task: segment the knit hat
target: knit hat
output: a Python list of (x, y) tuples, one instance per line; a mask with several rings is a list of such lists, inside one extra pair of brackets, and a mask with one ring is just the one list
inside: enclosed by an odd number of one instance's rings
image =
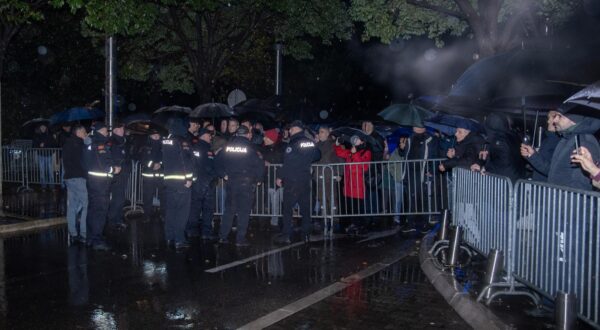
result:
[(277, 143), (279, 139), (279, 132), (276, 128), (272, 128), (274, 129), (271, 129), (264, 131), (264, 137), (269, 139), (270, 140), (274, 142), (272, 143)]

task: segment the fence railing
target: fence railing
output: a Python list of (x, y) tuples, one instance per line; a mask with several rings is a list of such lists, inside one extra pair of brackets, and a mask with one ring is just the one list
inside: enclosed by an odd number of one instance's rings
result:
[(2, 172), (4, 182), (21, 184), (17, 189), (30, 189), (29, 185), (35, 184), (45, 187), (53, 186), (62, 184), (62, 150), (59, 148), (28, 148), (25, 146), (8, 146), (2, 148), (3, 165)]
[[(454, 202), (452, 207), (454, 224), (463, 228), (463, 241), (474, 250), (486, 256), (490, 249), (503, 250), (506, 275), (499, 283), (492, 284), (489, 288), (504, 288), (492, 294), (490, 299), (502, 295), (520, 294), (523, 287), (553, 300), (559, 291), (576, 294), (578, 303), (577, 309), (579, 318), (600, 329), (600, 193), (573, 189), (537, 182), (520, 180), (514, 186), (509, 179), (492, 175), (484, 175), (464, 169), (458, 168), (453, 170)], [(531, 297), (535, 296), (526, 292)]]

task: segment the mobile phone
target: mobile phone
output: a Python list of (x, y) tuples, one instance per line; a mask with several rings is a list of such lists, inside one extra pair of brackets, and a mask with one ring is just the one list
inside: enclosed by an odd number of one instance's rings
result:
[(580, 155), (581, 153), (580, 148), (581, 144), (580, 141), (580, 137), (579, 135), (575, 135), (575, 143), (576, 151), (577, 155)]

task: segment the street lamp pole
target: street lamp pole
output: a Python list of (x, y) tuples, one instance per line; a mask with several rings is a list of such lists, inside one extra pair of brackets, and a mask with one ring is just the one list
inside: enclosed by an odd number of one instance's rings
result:
[(115, 43), (115, 39), (112, 35), (106, 39), (105, 48), (106, 57), (105, 74), (105, 112), (106, 116), (105, 120), (108, 127), (109, 131), (112, 131), (113, 126), (114, 122), (114, 109), (116, 84), (115, 69), (115, 54), (116, 50)]
[(275, 88), (275, 95), (281, 95), (282, 93), (282, 64), (283, 44), (279, 42), (275, 44), (276, 58), (276, 67)]

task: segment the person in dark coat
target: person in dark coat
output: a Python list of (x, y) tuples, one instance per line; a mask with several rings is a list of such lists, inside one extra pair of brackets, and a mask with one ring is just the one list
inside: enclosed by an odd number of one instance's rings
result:
[[(434, 170), (433, 164), (426, 160), (434, 159), (439, 157), (439, 139), (435, 136), (428, 133), (424, 127), (413, 127), (413, 134), (407, 139), (400, 140), (398, 148), (398, 155), (405, 160), (424, 160), (421, 162), (410, 162), (405, 164), (403, 174), (403, 191), (408, 192), (406, 196), (408, 200), (405, 204), (410, 213), (429, 213), (431, 204), (432, 192), (432, 178)], [(422, 232), (426, 231), (425, 217), (412, 215), (407, 217), (405, 225), (401, 223), (403, 233)], [(402, 198), (402, 196), (397, 196), (397, 198)]]
[(154, 213), (153, 200), (156, 195), (161, 203), (161, 209), (164, 209), (165, 200), (163, 194), (162, 152), (161, 148), (162, 144), (160, 134), (154, 130), (148, 135), (146, 143), (140, 150), (141, 156), (141, 166), (143, 185), (143, 205), (144, 215), (150, 220)]
[(67, 220), (69, 235), (72, 242), (79, 242), (85, 244), (87, 236), (87, 226), (88, 194), (86, 185), (87, 173), (83, 158), (84, 152), (84, 140), (87, 136), (87, 132), (83, 126), (75, 126), (73, 130), (74, 134), (66, 138), (62, 147), (64, 180), (67, 188)]
[[(313, 178), (316, 183), (316, 198), (322, 212), (332, 213), (328, 210), (335, 210), (340, 206), (335, 203), (339, 200), (338, 191), (334, 185), (337, 185), (342, 175), (342, 165), (334, 165), (329, 168), (324, 167), (330, 164), (339, 164), (344, 162), (343, 158), (338, 157), (335, 150), (335, 142), (330, 135), (331, 128), (326, 125), (320, 125), (318, 132), (317, 141), (316, 145), (321, 153), (321, 159), (314, 164), (322, 166), (317, 166), (313, 174)], [(319, 209), (315, 211), (319, 214)], [(332, 194), (334, 195), (332, 201)], [(326, 214), (331, 216), (333, 214)], [(326, 206), (327, 210), (324, 209)]]
[(56, 140), (59, 147), (63, 147), (64, 143), (68, 140), (67, 139), (71, 137), (71, 133), (72, 129), (71, 124), (63, 124), (60, 131), (56, 134)]
[(251, 136), (250, 130), (244, 126), (240, 126), (236, 132), (236, 136), (230, 140), (228, 144), (217, 155), (215, 162), (215, 167), (219, 176), (225, 179), (225, 207), (220, 226), (219, 244), (228, 244), (228, 237), (232, 227), (234, 217), (237, 213), (237, 221), (236, 246), (243, 247), (248, 245), (246, 238), (246, 232), (253, 203), (256, 185), (262, 181), (264, 174), (264, 162), (259, 156), (256, 149), (256, 145), (252, 144), (250, 140)]
[(470, 168), (470, 166), (478, 161), (479, 157), (479, 153), (482, 149), (485, 141), (479, 134), (472, 132), (467, 127), (458, 127), (455, 132), (456, 144), (454, 148), (448, 149), (447, 155), (448, 159), (439, 165), (439, 169), (442, 173), (448, 171), (455, 167), (459, 167)]
[(279, 131), (276, 129), (271, 129), (264, 132), (263, 145), (260, 149), (260, 153), (267, 167), (265, 175), (264, 183), (266, 187), (265, 191), (267, 195), (268, 203), (270, 207), (270, 211), (273, 215), (270, 220), (271, 229), (279, 231), (279, 216), (275, 215), (281, 213), (281, 203), (283, 199), (283, 187), (278, 187), (276, 184), (277, 171), (280, 169), (274, 165), (282, 164), (284, 149), (280, 141)]
[(121, 167), (121, 172), (113, 176), (110, 190), (111, 196), (108, 213), (108, 224), (116, 230), (124, 230), (126, 226), (123, 220), (123, 209), (126, 198), (125, 194), (128, 181), (130, 176), (131, 168), (129, 156), (126, 151), (125, 124), (119, 123), (114, 126), (108, 143), (110, 148), (114, 166), (115, 165)]
[(519, 152), (520, 139), (510, 128), (508, 119), (503, 115), (490, 112), (485, 121), (486, 132), (488, 133), (486, 143), (484, 150), (480, 152), (479, 160), (471, 166), (471, 170), (476, 171), (487, 172), (510, 178), (513, 182), (525, 177), (525, 163)]
[(303, 123), (299, 121), (295, 121), (290, 124), (290, 141), (285, 151), (283, 159), (283, 165), (277, 176), (277, 186), (285, 188), (283, 198), (283, 226), (280, 239), (276, 242), (289, 244), (292, 240), (293, 227), (292, 226), (293, 209), (296, 202), (299, 206), (299, 211), (302, 217), (302, 236), (306, 242), (312, 229), (310, 204), (311, 174), (311, 167), (312, 163), (320, 159), (321, 155), (314, 142), (305, 136)]
[(114, 175), (120, 173), (121, 168), (114, 165), (110, 149), (108, 145), (108, 131), (106, 126), (102, 123), (96, 123), (94, 127), (94, 132), (85, 151), (84, 156), (86, 162), (88, 179), (87, 178), (88, 202), (87, 233), (87, 244), (96, 250), (110, 250), (103, 237), (103, 231), (106, 223), (109, 200), (111, 182)]
[[(557, 111), (549, 111), (547, 119), (547, 129), (544, 133), (545, 137), (537, 151), (531, 145), (521, 144), (520, 152), (522, 157), (524, 157), (533, 169), (532, 181), (546, 182), (548, 177), (549, 164), (550, 164), (554, 151), (560, 140), (559, 136), (556, 132), (556, 128), (552, 122)], [(535, 157), (530, 157), (530, 155), (535, 155)]]
[(32, 143), (32, 148), (40, 149), (37, 152), (39, 180), (42, 189), (48, 188), (49, 184), (54, 183), (53, 158), (53, 153), (48, 150), (41, 150), (55, 147), (56, 144), (51, 134), (49, 134), (48, 129), (46, 125), (40, 125), (36, 130)]
[(600, 120), (579, 115), (563, 114), (556, 112), (552, 122), (560, 136), (560, 140), (556, 147), (550, 162), (545, 164), (543, 159), (535, 153), (528, 154), (529, 161), (537, 168), (544, 172), (548, 172), (548, 182), (554, 184), (572, 188), (591, 191), (593, 187), (588, 175), (578, 165), (571, 163), (571, 157), (576, 145), (575, 141), (577, 136), (579, 137), (580, 145), (586, 148), (593, 159), (600, 159), (600, 146), (593, 134), (600, 129)]
[[(192, 187), (192, 203), (188, 223), (188, 236), (195, 236), (201, 228), (201, 238), (204, 240), (213, 240), (213, 218), (215, 203), (215, 180), (217, 177), (214, 165), (214, 156), (211, 150), (211, 144), (214, 131), (214, 126), (212, 131), (204, 127), (198, 131), (198, 142), (192, 146), (192, 161), (194, 169), (194, 181)], [(197, 220), (201, 220), (200, 224)]]

